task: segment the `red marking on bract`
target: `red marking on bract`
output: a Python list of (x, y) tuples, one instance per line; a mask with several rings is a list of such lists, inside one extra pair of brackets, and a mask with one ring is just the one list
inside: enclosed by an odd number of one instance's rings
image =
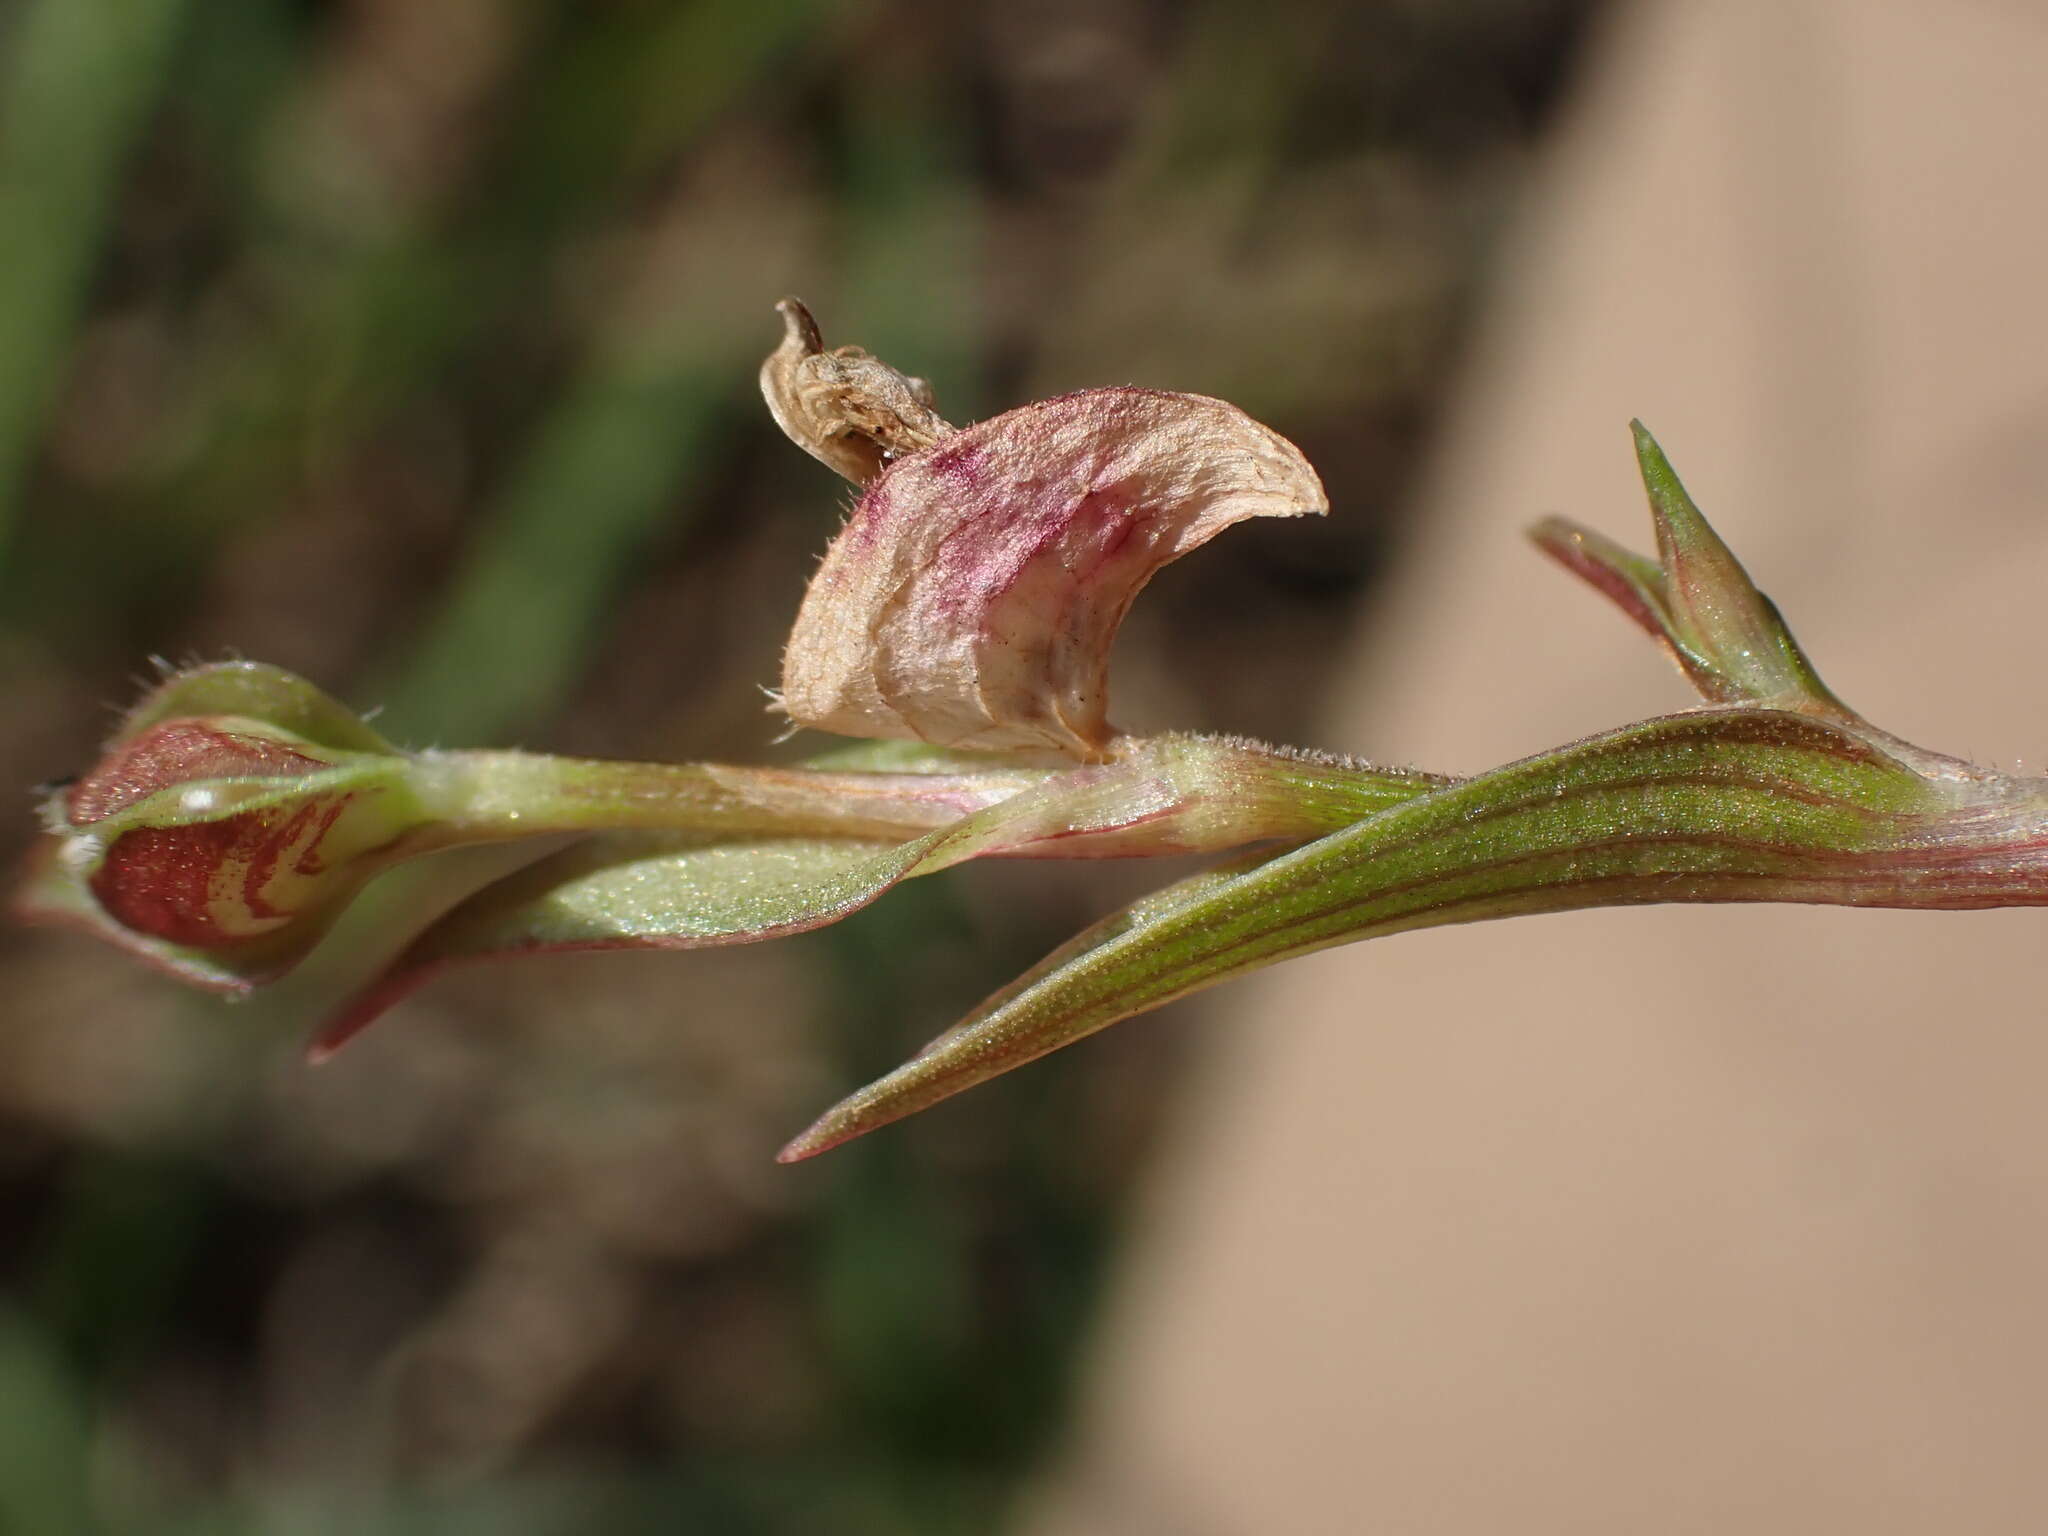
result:
[(224, 729), (205, 720), (176, 720), (157, 725), (115, 749), (85, 777), (69, 789), (66, 801), (68, 819), (73, 826), (86, 826), (116, 814), (161, 789), (201, 780), (242, 777), (293, 777), (330, 766), (272, 739)]
[[(282, 807), (242, 813), (213, 822), (130, 830), (116, 839), (88, 884), (109, 917), (134, 931), (175, 943), (204, 949), (258, 938), (298, 912), (275, 905), (265, 894), (286, 854), (301, 842), (307, 846), (291, 865), (301, 875), (322, 873), (317, 849), (353, 796), (325, 797), (288, 811)], [(230, 904), (224, 913), (216, 903), (222, 875), (229, 877)], [(263, 932), (237, 931), (237, 917)]]
[(196, 947), (214, 947), (249, 937), (224, 930), (212, 910), (210, 895), (213, 878), (222, 866), (245, 860), (250, 845), (264, 835), (262, 820), (255, 812), (214, 822), (163, 828), (139, 828), (119, 836), (90, 880), (91, 892), (111, 918), (132, 930), (174, 943)]
[(302, 807), (287, 817), (282, 827), (266, 825), (260, 828), (243, 866), (240, 883), (240, 903), (255, 917), (262, 918), (275, 915), (263, 899), (262, 890), (274, 874), (285, 842), (293, 835), (309, 813), (310, 808)]
[(330, 798), (321, 814), (320, 825), (294, 862), (294, 873), (310, 877), (325, 873), (329, 865), (320, 857), (320, 847), (353, 796), (344, 796)]
[(284, 854), (302, 834), (312, 819), (320, 814), (321, 803), (315, 802), (301, 807), (276, 826), (274, 815), (263, 819), (258, 840), (250, 852), (241, 883), (242, 903), (252, 918), (263, 920), (289, 916), (269, 902), (264, 895)]

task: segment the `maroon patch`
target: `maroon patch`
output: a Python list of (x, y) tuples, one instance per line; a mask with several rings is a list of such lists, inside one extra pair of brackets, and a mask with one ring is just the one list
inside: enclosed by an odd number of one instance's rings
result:
[(278, 807), (234, 815), (217, 821), (162, 828), (139, 828), (118, 836), (88, 884), (107, 915), (138, 932), (181, 945), (215, 947), (258, 936), (224, 927), (213, 907), (217, 878), (225, 871), (235, 876), (218, 894), (232, 905), (227, 915), (262, 924), (298, 914), (275, 906), (264, 895), (288, 850), (303, 842), (290, 867), (301, 876), (324, 872), (319, 847), (353, 796), (323, 797), (295, 808)]
[(224, 863), (240, 862), (266, 836), (261, 814), (248, 813), (216, 822), (165, 828), (139, 828), (118, 837), (89, 883), (94, 896), (109, 916), (131, 930), (174, 943), (196, 947), (215, 947), (244, 936), (224, 932), (212, 912), (209, 896), (212, 879)]
[(985, 473), (986, 451), (971, 441), (956, 440), (943, 443), (930, 451), (927, 463), (930, 470), (963, 490), (972, 490), (979, 487)]
[(192, 781), (244, 777), (295, 777), (332, 766), (269, 738), (227, 730), (204, 720), (178, 720), (157, 725), (116, 748), (67, 793), (68, 821), (82, 827), (110, 817), (161, 789)]

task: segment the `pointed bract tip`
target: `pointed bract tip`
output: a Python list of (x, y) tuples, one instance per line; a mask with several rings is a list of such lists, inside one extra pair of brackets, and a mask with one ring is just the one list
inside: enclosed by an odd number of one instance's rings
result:
[(780, 1148), (775, 1157), (775, 1162), (783, 1166), (806, 1161), (823, 1153), (842, 1143), (848, 1137), (828, 1140), (818, 1137), (818, 1127), (814, 1126)]
[(1704, 697), (1715, 703), (1754, 703), (1848, 721), (1858, 718), (1827, 689), (1780, 616), (1694, 502), (1656, 440), (1638, 418), (1630, 422), (1658, 549), (1656, 560), (1638, 555), (1600, 534), (1557, 517), (1545, 518), (1528, 531), (1540, 551), (1602, 592), (1664, 646)]
[(442, 969), (436, 964), (407, 964), (410, 951), (397, 959), (320, 1024), (305, 1047), (305, 1060), (309, 1066), (323, 1065)]
[(1551, 514), (1525, 527), (1524, 534), (1539, 550), (1556, 558), (1562, 559), (1582, 544), (1585, 531), (1582, 526), (1560, 515)]
[(304, 1063), (310, 1067), (321, 1067), (330, 1061), (377, 1017), (381, 1015), (382, 1009), (370, 1013), (359, 1006), (351, 1006), (340, 1015), (325, 1022), (307, 1042), (303, 1054)]
[(1661, 445), (1639, 419), (1632, 419), (1630, 424), (1641, 478), (1652, 499), (1653, 509), (1660, 521), (1681, 519), (1689, 525), (1705, 522), (1689, 497)]

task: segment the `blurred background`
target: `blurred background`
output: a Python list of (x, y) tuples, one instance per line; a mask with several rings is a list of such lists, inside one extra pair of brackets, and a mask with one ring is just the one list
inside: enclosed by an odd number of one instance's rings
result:
[[(1313, 740), (1395, 558), (1476, 312), (1599, 18), (1584, 0), (1414, 0), (1257, 6), (1134, 0), (872, 0), (17, 0), (0, 7), (0, 785), (77, 772), (157, 657), (252, 656), (302, 672), (414, 745), (498, 744), (647, 759), (784, 757), (759, 694), (845, 487), (774, 434), (753, 385), (785, 291), (809, 299), (827, 331), (930, 379), (954, 421), (1082, 385), (1133, 382), (1229, 397), (1305, 446), (1338, 510), (1317, 527), (1254, 525), (1155, 584), (1119, 647), (1119, 720)], [(347, 944), (266, 998), (228, 1010), (62, 934), (0, 931), (0, 1527), (8, 1532), (972, 1532), (1002, 1527), (1068, 1442), (1100, 1304), (1204, 1027), (1199, 1007), (1120, 1032), (810, 1166), (777, 1169), (772, 1151), (816, 1112), (1155, 874), (1009, 867), (919, 881), (839, 929), (775, 945), (693, 955), (559, 958), (441, 982), (319, 1074), (300, 1068), (299, 1043), (348, 968)], [(26, 793), (0, 840), (17, 861), (34, 830)], [(1401, 757), (1402, 742), (1326, 739)]]
[[(1459, 772), (1688, 702), (1654, 648), (1527, 553), (1519, 528), (1561, 510), (1637, 545), (1646, 535), (1622, 423), (1641, 415), (1842, 696), (1911, 740), (2034, 772), (2048, 549), (2048, 192), (2048, 11), (2034, 0), (1908, 0), (824, 3), (789, 0), (0, 0), (0, 784), (76, 772), (158, 657), (251, 656), (301, 671), (406, 741), (670, 759), (788, 757), (759, 693), (846, 488), (773, 432), (753, 385), (782, 293), (935, 388), (956, 422), (1071, 387), (1128, 382), (1224, 395), (1304, 445), (1336, 507), (1314, 526), (1251, 523), (1152, 585), (1117, 650), (1119, 722), (1232, 730)], [(2048, 1173), (2040, 915), (1652, 908), (1482, 925), (1327, 952), (1119, 1029), (809, 1165), (774, 1166), (783, 1139), (1094, 916), (1157, 882), (1156, 868), (993, 866), (915, 882), (841, 927), (776, 944), (686, 955), (555, 957), (441, 980), (317, 1074), (298, 1049), (403, 887), (287, 984), (235, 1009), (188, 995), (69, 934), (0, 932), (0, 1532), (957, 1532), (1100, 1536), (1427, 1532), (2037, 1532), (2048, 1501)], [(480, 877), (454, 856), (421, 866), (421, 888)], [(26, 792), (0, 846), (18, 860), (34, 827)]]

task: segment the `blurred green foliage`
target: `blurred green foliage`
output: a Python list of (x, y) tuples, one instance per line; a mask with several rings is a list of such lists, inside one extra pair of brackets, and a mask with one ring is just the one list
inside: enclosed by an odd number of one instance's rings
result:
[[(773, 435), (753, 389), (782, 292), (806, 295), (828, 329), (933, 380), (953, 420), (1084, 383), (1144, 382), (1229, 396), (1305, 444), (1340, 509), (1327, 528), (1243, 531), (1234, 556), (1165, 577), (1129, 629), (1119, 694), (1132, 721), (1305, 737), (1317, 680), (1395, 532), (1391, 516), (1455, 354), (1459, 320), (1587, 10), (1564, 0), (1177, 7), (1146, 0), (827, 4), (812, 0), (20, 0), (0, 21), (0, 776), (25, 785), (83, 764), (146, 655), (250, 654), (307, 673), (415, 744), (515, 743), (639, 757), (761, 756), (773, 735), (758, 693), (843, 489)], [(41, 1532), (956, 1532), (989, 1529), (1059, 1432), (1115, 1233), (1181, 1051), (1171, 1027), (1133, 1030), (801, 1170), (775, 1169), (772, 1149), (840, 1088), (874, 1075), (1118, 895), (1055, 872), (918, 882), (832, 933), (763, 951), (562, 961), (437, 989), (317, 1075), (295, 1064), (308, 1009), (366, 932), (267, 1001), (227, 1014), (54, 935), (5, 935), (0, 1081), (0, 1529)], [(475, 873), (456, 858), (412, 878), (457, 888)]]

